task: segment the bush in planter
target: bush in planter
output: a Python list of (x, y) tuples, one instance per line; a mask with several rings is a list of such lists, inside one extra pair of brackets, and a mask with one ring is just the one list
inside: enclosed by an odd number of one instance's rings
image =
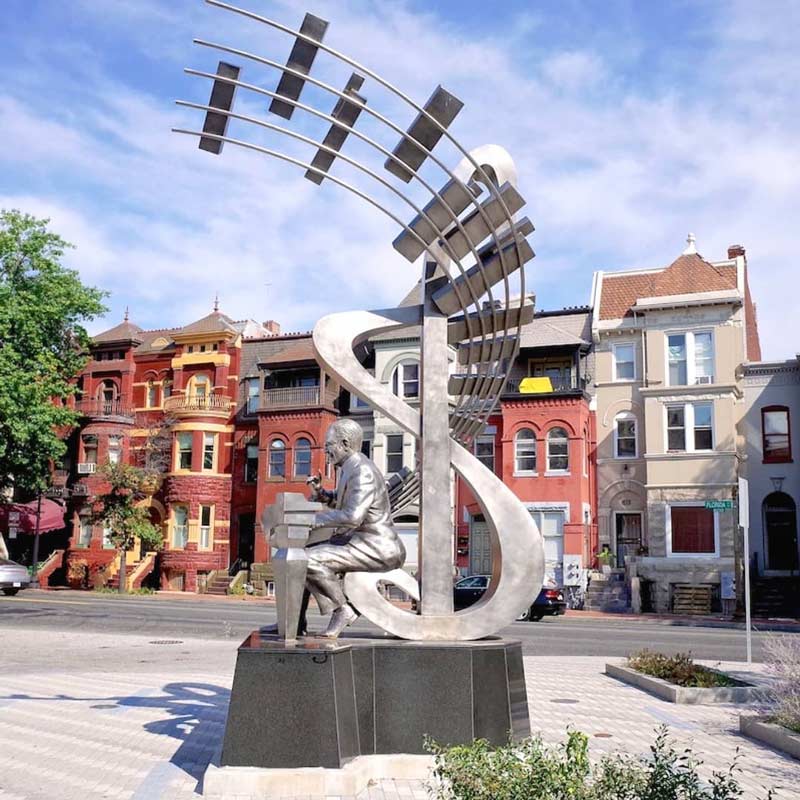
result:
[[(726, 772), (714, 774), (708, 782), (702, 781), (698, 773), (700, 763), (688, 749), (678, 752), (663, 726), (658, 732), (648, 757), (639, 759), (622, 755), (606, 756), (594, 765), (588, 757), (588, 736), (576, 731), (569, 731), (565, 742), (558, 746), (547, 746), (537, 737), (495, 749), (482, 739), (471, 744), (448, 748), (428, 741), (428, 749), (435, 755), (434, 780), (429, 788), (435, 800), (733, 800), (745, 796), (734, 775), (738, 769), (735, 761)], [(771, 789), (766, 796), (767, 800), (773, 796)]]
[(800, 734), (800, 642), (795, 636), (779, 635), (770, 635), (764, 643), (765, 656), (768, 671), (776, 678), (774, 685), (764, 693), (768, 704), (768, 712), (774, 721), (795, 732)]
[(678, 653), (672, 656), (643, 649), (636, 653), (630, 655), (627, 660), (627, 665), (638, 672), (667, 681), (676, 685), (684, 687), (712, 688), (738, 685), (736, 681), (714, 671), (701, 666), (694, 663), (690, 653)]

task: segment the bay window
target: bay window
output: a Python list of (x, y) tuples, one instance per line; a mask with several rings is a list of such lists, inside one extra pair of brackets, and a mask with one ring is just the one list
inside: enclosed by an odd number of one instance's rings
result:
[(193, 432), (189, 431), (182, 431), (177, 434), (177, 441), (178, 459), (177, 468), (180, 470), (192, 470)]
[(184, 549), (188, 541), (188, 507), (183, 505), (177, 505), (173, 507), (173, 516), (172, 547), (178, 549)]
[(204, 432), (203, 437), (203, 470), (208, 471), (213, 470), (214, 466), (215, 445), (216, 437), (215, 433)]

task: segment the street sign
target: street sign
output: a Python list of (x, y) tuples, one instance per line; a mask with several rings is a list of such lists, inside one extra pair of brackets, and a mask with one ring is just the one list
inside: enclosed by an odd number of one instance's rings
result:
[(8, 522), (10, 526), (19, 524), (20, 520), (20, 511), (9, 511), (8, 516)]
[(706, 509), (717, 510), (732, 510), (733, 506), (733, 500), (706, 500), (704, 506)]
[(18, 526), (11, 524), (9, 524), (8, 529), (9, 539), (16, 539), (18, 534)]

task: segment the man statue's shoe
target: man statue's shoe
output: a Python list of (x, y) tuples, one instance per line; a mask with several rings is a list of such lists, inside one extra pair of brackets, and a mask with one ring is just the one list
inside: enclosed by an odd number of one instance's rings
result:
[(348, 605), (344, 605), (334, 610), (326, 630), (322, 635), (325, 638), (336, 639), (344, 629), (357, 619), (359, 615)]
[[(277, 623), (260, 627), (258, 632), (263, 635), (279, 635), (279, 631)], [(301, 622), (297, 630), (297, 636), (303, 636), (307, 635), (307, 627)]]

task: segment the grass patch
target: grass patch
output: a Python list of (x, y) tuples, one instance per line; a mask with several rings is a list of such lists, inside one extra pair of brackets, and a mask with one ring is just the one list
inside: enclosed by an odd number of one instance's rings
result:
[(690, 653), (678, 653), (672, 656), (644, 649), (629, 656), (627, 660), (628, 667), (640, 673), (661, 679), (678, 686), (693, 688), (713, 688), (739, 686), (744, 685), (740, 682), (723, 674), (694, 663)]
[[(155, 590), (151, 588), (142, 587), (129, 590), (124, 595), (129, 596), (134, 595), (139, 596), (146, 596), (155, 595)], [(120, 593), (117, 589), (110, 587), (98, 587), (92, 590), (95, 593), (114, 596), (120, 595)]]

